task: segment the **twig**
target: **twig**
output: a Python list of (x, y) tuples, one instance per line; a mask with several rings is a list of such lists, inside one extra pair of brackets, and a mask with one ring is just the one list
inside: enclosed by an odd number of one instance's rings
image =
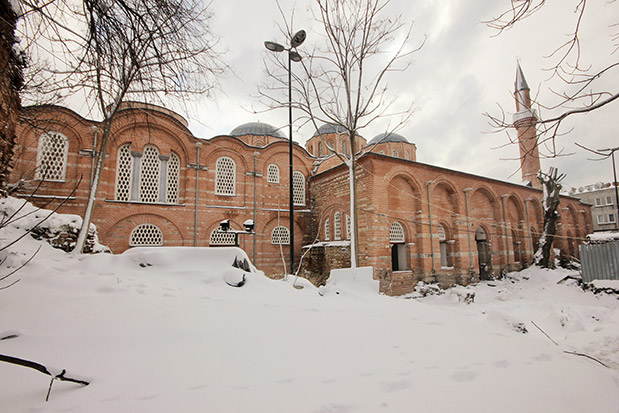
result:
[(560, 345), (555, 341), (543, 330), (534, 322), (532, 321), (530, 322), (541, 332), (553, 343), (558, 346)]
[[(597, 362), (598, 363), (607, 368), (611, 368), (610, 367), (601, 361), (591, 356), (584, 353), (577, 352), (571, 351), (563, 350), (564, 353), (572, 355), (582, 356)], [(559, 346), (559, 344), (555, 341), (545, 332), (534, 322), (532, 321), (530, 322), (538, 329), (551, 341), (556, 345)]]
[(89, 382), (81, 380), (68, 377), (65, 376), (66, 371), (64, 368), (60, 374), (54, 376), (45, 366), (36, 362), (31, 361), (1, 354), (0, 355), (0, 360), (8, 363), (22, 366), (26, 367), (31, 368), (49, 376), (52, 377), (49, 388), (47, 394), (46, 400), (48, 402), (52, 386), (54, 380), (66, 381), (86, 386), (90, 384)]

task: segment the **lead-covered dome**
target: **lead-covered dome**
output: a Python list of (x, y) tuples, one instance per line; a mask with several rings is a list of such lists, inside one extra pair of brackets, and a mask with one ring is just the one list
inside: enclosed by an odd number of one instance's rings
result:
[(396, 133), (382, 133), (377, 135), (367, 144), (369, 145), (373, 145), (379, 143), (396, 142), (400, 142), (409, 143), (407, 139), (401, 135), (400, 135)]
[(285, 135), (279, 130), (273, 126), (269, 124), (260, 122), (250, 122), (238, 126), (233, 129), (230, 133), (231, 136), (239, 137), (248, 135), (261, 136), (269, 136), (283, 139), (287, 139)]
[(346, 130), (343, 126), (329, 123), (328, 123), (321, 126), (317, 129), (312, 137), (318, 136), (320, 135), (331, 134), (336, 133), (341, 134), (346, 132)]

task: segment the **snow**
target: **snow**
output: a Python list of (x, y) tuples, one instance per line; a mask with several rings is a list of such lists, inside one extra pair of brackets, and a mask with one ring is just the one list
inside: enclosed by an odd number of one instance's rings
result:
[[(284, 280), (270, 280), (252, 266), (248, 272), (231, 265), (248, 257), (238, 248), (136, 248), (119, 255), (103, 254), (76, 256), (43, 245), (38, 255), (16, 275), (22, 281), (0, 293), (0, 337), (17, 336), (0, 341), (0, 353), (35, 361), (55, 372), (67, 369), (67, 376), (92, 382), (88, 387), (55, 381), (49, 402), (44, 402), (50, 377), (28, 368), (0, 362), (0, 407), (6, 412), (181, 412), (455, 412), (619, 412), (619, 301), (616, 296), (582, 291), (568, 271), (531, 268), (500, 280), (447, 290), (444, 294), (406, 299), (381, 296), (368, 268), (336, 271), (321, 291), (302, 278), (289, 276)], [(25, 261), (41, 243), (28, 236), (2, 253), (11, 257), (10, 267)], [(240, 288), (229, 287), (225, 278), (245, 273), (247, 282)], [(23, 230), (10, 226), (0, 231), (2, 245)], [(585, 353), (608, 366), (564, 351)], [(459, 298), (474, 292), (474, 301), (468, 304)], [(11, 269), (1, 265), (0, 275)]]
[(619, 240), (619, 232), (614, 231), (610, 232), (611, 231), (607, 232), (597, 232), (587, 235), (587, 239), (592, 243), (602, 243), (612, 241)]

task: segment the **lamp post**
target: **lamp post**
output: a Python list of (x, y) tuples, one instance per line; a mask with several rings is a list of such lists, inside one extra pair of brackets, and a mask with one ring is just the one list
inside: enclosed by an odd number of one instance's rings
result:
[(264, 42), (265, 47), (272, 52), (278, 52), (288, 51), (288, 86), (289, 100), (288, 104), (289, 124), (289, 213), (290, 221), (289, 225), (290, 229), (290, 273), (294, 275), (294, 211), (293, 188), (293, 148), (292, 125), (292, 93), (291, 62), (299, 62), (303, 59), (297, 52), (293, 50), (302, 44), (307, 36), (305, 30), (300, 30), (290, 39), (290, 47), (286, 48), (282, 45), (278, 43), (269, 41)]

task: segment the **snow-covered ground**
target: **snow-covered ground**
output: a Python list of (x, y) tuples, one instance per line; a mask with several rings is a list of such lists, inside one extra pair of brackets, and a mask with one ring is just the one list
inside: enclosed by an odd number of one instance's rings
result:
[[(230, 267), (235, 258), (244, 259), (242, 251), (230, 248), (216, 250), (187, 248), (135, 249), (120, 255), (73, 256), (44, 245), (35, 259), (13, 277), (22, 281), (0, 293), (0, 337), (17, 336), (0, 341), (0, 353), (42, 363), (57, 372), (67, 369), (67, 376), (91, 381), (89, 387), (55, 381), (49, 402), (45, 402), (50, 377), (31, 369), (0, 362), (0, 412), (377, 412), (619, 412), (619, 301), (616, 296), (586, 293), (571, 280), (559, 283), (569, 272), (532, 269), (510, 275), (507, 279), (465, 288), (459, 286), (440, 295), (412, 299), (387, 297), (377, 294), (378, 286), (363, 268), (354, 274), (342, 270), (331, 284), (319, 290), (301, 280), (275, 281), (250, 271), (242, 288), (233, 288), (225, 282), (238, 280), (242, 270)], [(0, 275), (27, 259), (40, 243), (28, 237), (13, 247)], [(6, 227), (0, 235), (0, 244), (15, 235), (18, 230)], [(585, 353), (608, 366), (594, 360), (566, 352)], [(473, 292), (475, 301), (467, 305), (465, 301)]]

